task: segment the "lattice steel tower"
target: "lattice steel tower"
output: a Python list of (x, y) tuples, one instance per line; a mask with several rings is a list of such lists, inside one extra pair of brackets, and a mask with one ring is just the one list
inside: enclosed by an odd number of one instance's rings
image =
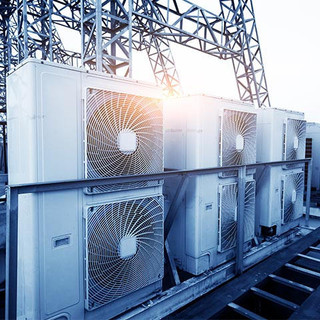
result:
[[(252, 102), (259, 106), (270, 106), (269, 97), (253, 7), (252, 0), (216, 0), (216, 8), (212, 12), (186, 0), (32, 0), (34, 1), (22, 0), (10, 1), (1, 1), (0, 10), (0, 110), (4, 115), (6, 106), (5, 95), (5, 83), (6, 73), (14, 66), (28, 57), (35, 57), (56, 62), (84, 67), (113, 74), (131, 77), (132, 71), (132, 50), (146, 50), (157, 83), (162, 85), (167, 94), (174, 95), (181, 91), (178, 75), (169, 43), (174, 42), (219, 58), (232, 61), (240, 99), (248, 102)], [(64, 27), (77, 33), (81, 43), (78, 50), (67, 50), (67, 42), (58, 34)]]

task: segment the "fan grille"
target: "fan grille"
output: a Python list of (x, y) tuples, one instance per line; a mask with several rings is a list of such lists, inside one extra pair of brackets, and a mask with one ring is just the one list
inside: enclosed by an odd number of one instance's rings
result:
[(86, 288), (87, 292), (86, 301), (86, 309), (91, 310), (151, 284), (163, 278), (163, 197), (152, 197), (141, 199), (107, 204), (89, 208), (87, 212), (86, 239)]
[[(233, 184), (222, 185), (220, 191), (219, 225), (219, 251), (222, 252), (232, 248), (236, 246), (237, 232), (237, 206), (238, 188), (237, 183), (231, 183)], [(255, 213), (255, 181), (247, 181), (245, 187), (245, 198), (244, 221), (244, 241), (246, 242), (252, 239), (254, 235)]]
[(303, 159), (305, 156), (306, 125), (306, 121), (293, 119), (288, 119), (286, 128), (285, 151), (285, 160), (290, 160)]
[(245, 192), (245, 200), (244, 231), (244, 238), (245, 242), (249, 241), (249, 240), (253, 239), (254, 235), (255, 223), (255, 200), (256, 186), (255, 181), (248, 181), (247, 183), (246, 181)]
[[(86, 174), (87, 178), (94, 178), (154, 173), (163, 172), (163, 118), (160, 100), (152, 98), (101, 90), (87, 89), (86, 123)], [(139, 182), (98, 187), (94, 188), (91, 192), (101, 192), (117, 190), (127, 188), (138, 188), (150, 185), (158, 185), (158, 181), (152, 182)]]
[(295, 220), (302, 216), (303, 212), (303, 204), (304, 182), (304, 178), (303, 171), (299, 173), (295, 173), (284, 176), (282, 195), (282, 210), (283, 222), (284, 224)]
[(221, 139), (221, 151), (220, 153), (221, 157), (220, 162), (221, 166), (228, 166), (250, 164), (256, 162), (256, 124), (257, 114), (225, 109), (223, 112)]
[(220, 192), (220, 199), (219, 222), (220, 222), (219, 229), (219, 251), (224, 251), (234, 247), (236, 243), (237, 221), (236, 223), (237, 215), (237, 183), (222, 186)]

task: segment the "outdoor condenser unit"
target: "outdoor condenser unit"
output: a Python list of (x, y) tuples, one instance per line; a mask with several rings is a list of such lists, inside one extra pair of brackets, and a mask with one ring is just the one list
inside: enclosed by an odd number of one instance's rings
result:
[[(165, 167), (172, 169), (192, 169), (249, 164), (256, 162), (256, 112), (253, 106), (244, 103), (201, 95), (196, 95), (168, 100), (164, 105), (165, 147)], [(190, 179), (185, 198), (181, 205), (169, 235), (169, 244), (179, 268), (196, 275), (218, 265), (233, 257), (236, 243), (237, 217), (237, 198), (238, 190), (236, 172), (231, 173), (200, 176)], [(255, 202), (255, 184), (252, 173), (249, 172), (246, 179), (245, 228), (245, 242), (249, 247), (254, 236)], [(173, 200), (177, 184), (167, 181), (165, 185), (165, 194), (169, 202)]]
[[(20, 319), (92, 319), (111, 318), (131, 307), (147, 300), (161, 290), (161, 280), (163, 276), (163, 207), (162, 184), (157, 182), (139, 183), (26, 195), (19, 197), (18, 288), (18, 315)], [(163, 172), (163, 120), (159, 89), (147, 84), (56, 64), (31, 59), (25, 62), (8, 76), (9, 184), (15, 184), (86, 178), (96, 178), (132, 174)]]
[(320, 124), (318, 123), (309, 123), (308, 121), (306, 129), (306, 158), (310, 158), (312, 157), (313, 164), (312, 165), (312, 177), (311, 184), (312, 188), (316, 190), (320, 190)]
[[(265, 235), (280, 234), (298, 225), (303, 212), (304, 174), (302, 168), (303, 165), (274, 166), (267, 166), (257, 172), (257, 179), (259, 182), (257, 188), (257, 193), (256, 210), (259, 217), (261, 230)], [(306, 124), (303, 113), (279, 109), (269, 108), (267, 109), (258, 109), (258, 119), (257, 162), (265, 162), (304, 159), (305, 155)]]

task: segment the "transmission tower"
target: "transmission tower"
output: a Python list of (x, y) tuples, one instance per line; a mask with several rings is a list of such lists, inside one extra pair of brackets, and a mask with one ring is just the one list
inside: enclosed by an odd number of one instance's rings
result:
[[(180, 83), (173, 55), (170, 46), (171, 42), (179, 44), (224, 60), (232, 60), (240, 100), (254, 103), (261, 108), (270, 106), (269, 96), (254, 13), (252, 0), (220, 0), (217, 12), (212, 12), (186, 0), (67, 0), (13, 0), (0, 2), (1, 53), (0, 70), (1, 110), (5, 112), (5, 78), (8, 70), (28, 57), (34, 57), (70, 65), (83, 66), (89, 69), (128, 77), (132, 76), (132, 50), (145, 50), (149, 58), (156, 82), (163, 87), (168, 96), (181, 93)], [(81, 41), (81, 46), (74, 52), (66, 49), (66, 45), (57, 30), (62, 27), (77, 32)]]

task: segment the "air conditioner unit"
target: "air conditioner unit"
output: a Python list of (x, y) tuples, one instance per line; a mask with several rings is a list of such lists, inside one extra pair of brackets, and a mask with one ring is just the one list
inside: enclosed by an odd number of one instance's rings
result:
[[(141, 183), (112, 186), (25, 195), (19, 198), (18, 287), (18, 319), (92, 319), (111, 318), (131, 307), (149, 299), (161, 290), (161, 280), (163, 276), (163, 202), (161, 181)], [(9, 183), (14, 184), (115, 176), (120, 175), (161, 172), (163, 168), (162, 106), (159, 89), (147, 84), (47, 62), (29, 59), (8, 76), (8, 103)]]
[[(165, 148), (165, 167), (173, 169), (191, 169), (248, 164), (256, 162), (256, 112), (253, 106), (245, 103), (200, 95), (196, 95), (168, 100), (164, 104)], [(200, 176), (190, 178), (185, 198), (180, 206), (178, 213), (168, 237), (170, 247), (179, 268), (196, 275), (216, 266), (233, 257), (236, 233), (237, 209), (237, 180), (234, 172), (230, 174), (222, 174)], [(252, 172), (247, 174), (246, 229), (246, 245), (251, 246), (251, 240), (254, 236), (254, 202), (255, 195), (253, 191), (255, 187)], [(171, 201), (175, 192), (176, 184), (166, 181), (165, 186), (165, 193)]]
[[(268, 109), (258, 109), (258, 118), (257, 159), (260, 162), (266, 162), (302, 159), (305, 157), (305, 145), (306, 123), (303, 119), (305, 114), (281, 109), (268, 108)], [(284, 196), (290, 194), (296, 194), (299, 200), (301, 196), (294, 187), (292, 183), (289, 184), (287, 178), (294, 174), (301, 175), (303, 166), (301, 164), (287, 166), (265, 167), (257, 171), (257, 175), (258, 179), (256, 209), (260, 222), (261, 232), (270, 235), (275, 234), (279, 235), (292, 228), (299, 225), (299, 219), (284, 219), (283, 213)], [(294, 207), (301, 213), (293, 215), (296, 218), (302, 215), (303, 208), (301, 201), (296, 201)]]
[(311, 158), (311, 156), (313, 160), (312, 171), (312, 177), (311, 184), (312, 188), (316, 190), (320, 190), (320, 124), (318, 123), (307, 123), (306, 132), (306, 158)]

